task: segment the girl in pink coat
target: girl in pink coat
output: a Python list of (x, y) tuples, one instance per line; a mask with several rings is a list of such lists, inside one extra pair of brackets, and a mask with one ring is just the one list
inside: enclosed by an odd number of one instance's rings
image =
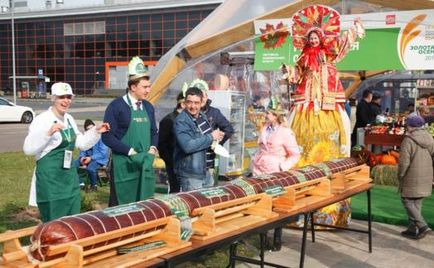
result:
[(267, 123), (263, 126), (258, 140), (259, 148), (258, 153), (254, 156), (253, 163), (253, 175), (257, 175), (289, 170), (291, 168), (297, 163), (300, 157), (300, 152), (294, 134), (286, 120), (285, 114), (283, 110), (272, 103), (275, 101), (271, 100), (272, 107), (267, 109), (266, 114)]
[[(293, 167), (297, 163), (300, 158), (300, 152), (294, 134), (287, 123), (284, 110), (277, 105), (277, 99), (271, 98), (270, 106), (266, 112), (266, 123), (261, 130), (261, 132), (258, 140), (259, 148), (258, 153), (254, 156), (253, 163), (253, 175), (269, 174), (270, 173), (282, 171), (286, 171)], [(282, 227), (277, 227), (274, 232), (272, 250), (278, 252), (281, 248)]]

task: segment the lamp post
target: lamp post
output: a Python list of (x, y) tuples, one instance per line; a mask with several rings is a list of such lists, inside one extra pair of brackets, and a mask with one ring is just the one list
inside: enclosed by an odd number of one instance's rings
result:
[(14, 13), (15, 4), (14, 1), (16, 0), (10, 0), (10, 4), (11, 10), (10, 9), (11, 15), (11, 20), (12, 40), (12, 69), (13, 75), (12, 73), (13, 79), (13, 96), (14, 104), (16, 104), (16, 94), (17, 96), (16, 87), (16, 67), (15, 48), (15, 32)]

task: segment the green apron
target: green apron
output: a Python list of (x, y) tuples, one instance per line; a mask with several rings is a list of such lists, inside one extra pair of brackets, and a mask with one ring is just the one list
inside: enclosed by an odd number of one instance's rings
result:
[(155, 173), (153, 167), (154, 155), (148, 153), (150, 146), (150, 122), (146, 110), (133, 110), (130, 98), (127, 96), (128, 103), (131, 108), (131, 120), (127, 132), (121, 141), (133, 148), (138, 154), (129, 156), (113, 153), (114, 184), (115, 184), (116, 195), (119, 205), (140, 201), (154, 196), (155, 186)]
[(68, 119), (68, 128), (64, 129), (60, 131), (62, 138), (60, 145), (48, 153), (36, 162), (36, 186), (37, 204), (40, 211), (42, 221), (47, 222), (64, 216), (76, 214), (80, 212), (80, 197), (79, 180), (76, 168), (72, 166), (72, 157), (71, 160), (71, 168), (67, 169), (63, 168), (65, 151), (68, 150), (73, 151), (75, 146), (76, 134)]

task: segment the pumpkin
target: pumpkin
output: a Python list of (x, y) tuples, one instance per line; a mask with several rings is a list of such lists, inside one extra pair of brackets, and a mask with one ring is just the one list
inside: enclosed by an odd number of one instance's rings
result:
[(388, 165), (396, 165), (397, 163), (397, 161), (394, 156), (393, 156), (389, 154), (386, 154), (382, 156), (381, 160), (381, 164)]

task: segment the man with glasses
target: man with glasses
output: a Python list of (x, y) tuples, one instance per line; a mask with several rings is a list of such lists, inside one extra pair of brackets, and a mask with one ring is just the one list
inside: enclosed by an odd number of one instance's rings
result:
[(109, 104), (105, 112), (104, 121), (110, 122), (111, 130), (109, 133), (105, 133), (102, 137), (103, 142), (112, 150), (112, 179), (110, 183), (111, 188), (110, 193), (109, 206), (114, 206), (138, 201), (153, 197), (155, 188), (155, 174), (152, 166), (155, 155), (157, 153), (158, 135), (154, 113), (154, 108), (151, 103), (145, 100), (150, 91), (150, 78), (144, 65), (142, 60), (138, 57), (134, 57), (129, 64), (128, 92), (123, 96), (116, 99)]

